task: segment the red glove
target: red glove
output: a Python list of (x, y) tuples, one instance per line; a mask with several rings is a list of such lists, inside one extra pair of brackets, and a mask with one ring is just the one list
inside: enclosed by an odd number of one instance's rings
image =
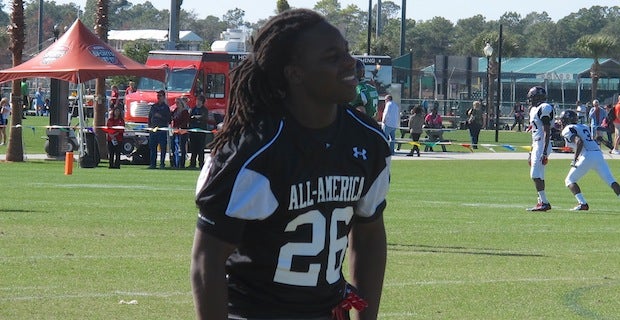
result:
[(545, 165), (548, 163), (548, 159), (547, 155), (543, 155), (541, 159), (542, 164)]
[(345, 289), (345, 297), (337, 306), (332, 309), (332, 320), (342, 320), (349, 319), (349, 317), (344, 315), (351, 309), (354, 308), (359, 311), (363, 310), (369, 305), (366, 301), (356, 294), (354, 286), (347, 283)]

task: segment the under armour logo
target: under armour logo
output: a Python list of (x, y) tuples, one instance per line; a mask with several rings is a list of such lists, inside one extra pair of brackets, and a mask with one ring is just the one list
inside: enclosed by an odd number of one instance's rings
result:
[(362, 158), (363, 160), (367, 160), (367, 155), (366, 157), (367, 150), (362, 148), (363, 149), (359, 150), (358, 147), (354, 147), (353, 150), (353, 156), (356, 158)]

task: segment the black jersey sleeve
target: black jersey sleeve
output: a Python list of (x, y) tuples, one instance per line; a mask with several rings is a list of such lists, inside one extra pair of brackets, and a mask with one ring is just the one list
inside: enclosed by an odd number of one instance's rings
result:
[(234, 181), (227, 177), (234, 175), (233, 170), (230, 164), (227, 166), (217, 162), (214, 158), (209, 157), (204, 166), (197, 183), (196, 203), (199, 210), (197, 224), (198, 228), (220, 239), (233, 244), (238, 244), (246, 221), (228, 216), (225, 214), (227, 206), (230, 200), (228, 196), (232, 191)]
[(278, 202), (272, 190), (270, 179), (260, 172), (253, 170), (251, 165), (261, 153), (265, 151), (276, 137), (266, 138), (260, 135), (247, 134), (235, 143), (230, 143), (209, 158), (201, 173), (197, 183), (196, 202), (199, 212), (197, 227), (210, 234), (230, 243), (237, 244), (242, 240), (245, 224), (249, 221), (266, 219), (277, 209)]
[(371, 222), (382, 216), (383, 212), (387, 205), (386, 200), (387, 193), (389, 189), (391, 164), (391, 151), (388, 143), (382, 131), (374, 120), (349, 110), (348, 114), (361, 125), (366, 128), (363, 140), (367, 142), (368, 151), (377, 154), (371, 158), (375, 161), (369, 165), (368, 171), (370, 184), (362, 197), (358, 202), (355, 208), (355, 218), (357, 222)]

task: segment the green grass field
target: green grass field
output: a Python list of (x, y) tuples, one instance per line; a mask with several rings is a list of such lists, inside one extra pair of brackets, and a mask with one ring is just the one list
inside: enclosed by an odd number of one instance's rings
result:
[[(502, 161), (393, 161), (392, 185), (385, 217), (388, 236), (388, 267), (379, 319), (618, 319), (620, 314), (620, 202), (593, 172), (580, 183), (592, 209), (587, 214), (568, 211), (577, 202), (563, 184), (569, 161), (551, 158), (548, 168), (547, 187), (553, 210), (543, 214), (524, 211), (537, 200), (525, 161), (506, 160)], [(72, 176), (65, 176), (62, 161), (32, 161), (21, 163), (0, 163), (2, 194), (0, 208), (0, 319), (193, 319), (193, 307), (188, 276), (190, 252), (196, 217), (193, 195), (198, 171), (147, 170), (145, 166), (125, 166), (120, 170), (107, 170), (104, 163), (93, 169), (75, 168)], [(620, 160), (609, 161), (616, 176), (620, 176)], [(121, 301), (137, 300), (137, 304), (122, 304)]]
[[(524, 161), (394, 161), (392, 188), (386, 218), (390, 247), (388, 271), (381, 315), (381, 319), (542, 319), (614, 319), (620, 312), (619, 254), (617, 200), (595, 175), (587, 176), (582, 185), (592, 209), (587, 215), (567, 211), (576, 202), (562, 184), (567, 167), (563, 160), (551, 160), (547, 187), (555, 210), (542, 214), (526, 213), (523, 208), (534, 204), (535, 197)], [(142, 166), (125, 166), (123, 170), (110, 172), (102, 167), (95, 169), (76, 169), (73, 176), (63, 176), (63, 163), (51, 161), (29, 161), (25, 163), (0, 163), (0, 175), (6, 183), (4, 199), (11, 200), (0, 205), (0, 231), (2, 271), (0, 278), (0, 319), (44, 318), (49, 319), (191, 319), (192, 311), (187, 272), (195, 215), (192, 197), (197, 171), (148, 171)], [(30, 117), (24, 121), (24, 149), (27, 154), (43, 153), (46, 117)], [(530, 134), (500, 131), (500, 144), (529, 145)], [(455, 131), (445, 136), (458, 142), (468, 143), (467, 131)], [(494, 144), (494, 131), (482, 131), (480, 142)], [(468, 152), (462, 146), (446, 146), (451, 152)], [(118, 304), (122, 301), (138, 300), (138, 305)], [(611, 161), (614, 171), (620, 169), (617, 161)], [(494, 151), (508, 152), (500, 147)], [(482, 148), (475, 152), (490, 151)]]

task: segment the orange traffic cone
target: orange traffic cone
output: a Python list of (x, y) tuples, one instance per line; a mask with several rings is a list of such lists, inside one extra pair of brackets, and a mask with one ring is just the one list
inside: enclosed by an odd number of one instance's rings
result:
[(70, 175), (72, 174), (74, 158), (73, 157), (73, 152), (71, 151), (67, 152), (66, 151), (65, 160), (65, 169), (64, 174), (66, 175)]

